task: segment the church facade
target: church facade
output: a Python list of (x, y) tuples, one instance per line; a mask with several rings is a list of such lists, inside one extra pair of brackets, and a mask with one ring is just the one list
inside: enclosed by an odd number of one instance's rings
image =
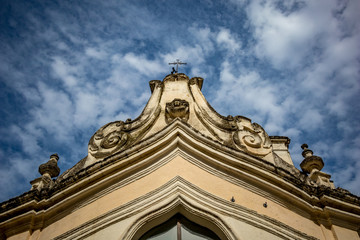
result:
[(261, 126), (242, 116), (221, 116), (209, 105), (201, 91), (203, 79), (199, 77), (190, 78), (181, 72), (167, 75), (163, 80), (153, 80), (149, 82), (152, 95), (140, 116), (133, 120), (111, 122), (100, 128), (90, 139), (87, 156), (58, 177), (60, 170), (57, 165), (59, 158), (56, 154), (50, 156), (50, 160), (39, 167), (40, 177), (31, 181), (31, 190), (17, 197), (1, 203), (0, 222), (0, 239), (130, 239), (227, 239), (231, 240), (254, 239), (360, 239), (360, 198), (341, 188), (335, 188), (330, 175), (321, 171), (324, 165), (322, 158), (315, 156), (306, 144), (302, 145), (304, 159), (299, 170), (294, 165), (288, 150), (290, 139), (283, 136), (269, 136)]

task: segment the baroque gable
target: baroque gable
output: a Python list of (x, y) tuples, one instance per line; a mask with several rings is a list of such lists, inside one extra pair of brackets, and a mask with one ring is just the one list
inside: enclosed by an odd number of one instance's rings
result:
[[(118, 121), (107, 124), (99, 129), (91, 138), (89, 142), (88, 155), (84, 167), (111, 156), (162, 130), (174, 120), (178, 119), (189, 124), (195, 129), (206, 136), (227, 146), (251, 155), (257, 156), (267, 161), (274, 163), (273, 149), (271, 139), (262, 127), (256, 123), (252, 123), (250, 119), (240, 116), (222, 116), (213, 109), (206, 100), (201, 91), (203, 79), (199, 77), (195, 77), (190, 79), (184, 74), (180, 73), (175, 73), (165, 77), (163, 81), (157, 80), (153, 80), (149, 83), (152, 94), (148, 103), (139, 117), (133, 120), (129, 119), (124, 122)], [(291, 158), (284, 160), (292, 164)]]

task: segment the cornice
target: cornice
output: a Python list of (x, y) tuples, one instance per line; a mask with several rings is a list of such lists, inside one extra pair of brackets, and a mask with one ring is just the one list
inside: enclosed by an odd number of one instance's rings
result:
[[(58, 212), (67, 205), (69, 210), (80, 207), (107, 193), (132, 182), (143, 176), (152, 172), (179, 154), (199, 167), (232, 183), (243, 187), (258, 194), (270, 198), (281, 205), (300, 209), (319, 218), (327, 218), (324, 208), (340, 210), (336, 215), (337, 218), (347, 220), (349, 214), (355, 216), (353, 223), (360, 223), (360, 208), (358, 202), (341, 200), (341, 194), (344, 194), (350, 198), (359, 201), (358, 197), (345, 193), (339, 193), (339, 189), (332, 190), (328, 188), (317, 188), (307, 185), (305, 181), (293, 175), (288, 171), (268, 162), (241, 151), (224, 146), (210, 138), (201, 134), (186, 123), (176, 119), (160, 132), (141, 141), (122, 152), (117, 153), (78, 172), (74, 175), (60, 181), (51, 189), (44, 189), (40, 191), (31, 191), (1, 204), (2, 211), (0, 215), (0, 229), (8, 229), (11, 225), (11, 219), (21, 222), (25, 225), (32, 224), (35, 229), (45, 224), (42, 219), (50, 219), (47, 224), (67, 214)], [(287, 199), (293, 199), (290, 204)], [(107, 191), (98, 191), (105, 188)]]

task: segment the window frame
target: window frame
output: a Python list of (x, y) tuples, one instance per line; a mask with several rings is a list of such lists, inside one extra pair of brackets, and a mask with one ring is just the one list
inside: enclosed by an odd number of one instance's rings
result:
[(182, 229), (183, 229), (188, 232), (194, 232), (200, 234), (205, 239), (220, 240), (219, 236), (214, 232), (211, 230), (192, 221), (188, 219), (184, 216), (180, 214), (175, 215), (165, 222), (158, 225), (149, 230), (140, 237), (139, 240), (145, 240), (158, 234), (164, 233), (172, 228), (176, 228), (176, 233), (177, 239), (175, 240), (182, 240), (183, 236), (182, 235)]

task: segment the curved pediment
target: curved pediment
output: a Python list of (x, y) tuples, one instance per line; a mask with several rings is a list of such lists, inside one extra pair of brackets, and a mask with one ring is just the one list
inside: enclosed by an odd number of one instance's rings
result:
[[(156, 155), (158, 151), (164, 154), (165, 149), (179, 149), (186, 146), (188, 151), (199, 156), (208, 153), (206, 164), (214, 166), (228, 173), (233, 168), (232, 163), (248, 171), (248, 174), (271, 182), (280, 177), (287, 180), (286, 184), (290, 184), (288, 190), (303, 197), (307, 194), (314, 194), (321, 195), (323, 191), (314, 190), (317, 186), (312, 183), (306, 175), (294, 167), (288, 151), (289, 139), (285, 137), (269, 137), (265, 130), (258, 124), (243, 116), (222, 116), (215, 111), (206, 100), (201, 92), (201, 88), (204, 80), (199, 77), (189, 78), (185, 74), (177, 73), (166, 76), (163, 81), (153, 80), (149, 83), (152, 94), (148, 102), (140, 116), (134, 120), (118, 121), (107, 124), (99, 129), (89, 140), (88, 156), (82, 160), (72, 168), (66, 171), (56, 180), (56, 184), (71, 182), (82, 173), (89, 173), (98, 168), (114, 162), (138, 169), (136, 165), (128, 159), (130, 155), (142, 151), (143, 155), (152, 154)], [(227, 162), (227, 158), (223, 155), (236, 156), (239, 160)], [(285, 184), (280, 181), (275, 180), (274, 184), (280, 186)], [(339, 190), (339, 197), (346, 193)], [(212, 148), (204, 148), (202, 143)], [(265, 173), (258, 169), (267, 169)], [(246, 175), (237, 175), (241, 178)], [(247, 181), (253, 182), (250, 177)], [(253, 184), (257, 184), (255, 179)]]
[(185, 74), (179, 73), (166, 76), (163, 81), (157, 80), (153, 80), (149, 83), (152, 94), (146, 106), (140, 116), (136, 120), (118, 121), (107, 124), (102, 127), (91, 137), (88, 147), (88, 155), (83, 167), (86, 167), (122, 151), (137, 143), (161, 131), (177, 118), (187, 123), (204, 135), (227, 146), (261, 158), (267, 161), (274, 162), (274, 158), (272, 154), (272, 142), (265, 130), (258, 124), (252, 123), (250, 119), (240, 116), (231, 116), (225, 117), (218, 114), (209, 104), (201, 92), (203, 78), (197, 77), (189, 79)]

